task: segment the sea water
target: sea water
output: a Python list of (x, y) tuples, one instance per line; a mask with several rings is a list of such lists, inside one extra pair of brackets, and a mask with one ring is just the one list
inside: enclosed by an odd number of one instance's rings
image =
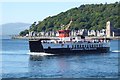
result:
[(120, 40), (111, 40), (110, 43), (110, 51), (109, 53), (105, 53), (99, 54), (101, 53), (95, 54), (87, 54), (81, 55), (63, 56), (43, 56), (39, 57), (39, 61), (33, 61), (29, 59), (30, 57), (28, 53), (29, 53), (29, 49), (28, 40), (20, 40), (6, 39), (2, 39), (1, 41), (2, 45), (2, 49), (0, 52), (0, 56), (2, 56), (2, 58), (0, 61), (1, 64), (2, 62), (2, 65), (0, 65), (0, 70), (2, 70), (2, 72), (1, 73), (3, 78), (20, 78), (24, 77), (29, 78), (100, 78), (117, 78), (118, 76), (118, 55), (120, 54), (118, 46), (118, 44), (120, 41)]

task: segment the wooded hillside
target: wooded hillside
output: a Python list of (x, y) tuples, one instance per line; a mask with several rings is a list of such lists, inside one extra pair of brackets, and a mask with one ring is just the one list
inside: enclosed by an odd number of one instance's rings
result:
[(36, 25), (36, 22), (33, 23), (30, 27), (30, 31), (34, 31), (38, 32), (43, 31), (47, 31), (56, 30), (54, 31), (61, 29), (61, 25), (67, 25), (70, 21), (72, 17), (72, 19), (73, 21), (70, 27), (70, 30), (81, 29), (88, 29), (99, 30), (105, 28), (107, 20), (108, 21), (110, 21), (112, 25), (112, 27), (116, 28), (120, 28), (120, 24), (119, 23), (118, 18), (120, 19), (119, 13), (118, 11), (118, 7), (120, 7), (120, 3), (118, 2), (111, 4), (91, 4), (81, 5), (80, 7), (76, 7), (66, 11), (67, 12), (62, 12), (54, 16), (50, 16), (46, 18), (42, 21), (38, 21)]

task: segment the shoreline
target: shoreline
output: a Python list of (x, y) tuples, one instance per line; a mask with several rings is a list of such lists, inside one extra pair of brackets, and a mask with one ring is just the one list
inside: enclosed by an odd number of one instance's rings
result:
[[(58, 38), (56, 37), (42, 37), (44, 36), (38, 37), (32, 37), (28, 36), (30, 37), (23, 36), (25, 37), (21, 36), (12, 36), (11, 40), (12, 39), (35, 39), (48, 38)], [(108, 38), (106, 37), (87, 37), (89, 36), (85, 37), (85, 39), (93, 39), (104, 38)], [(114, 40), (120, 40), (120, 36), (117, 36), (113, 37), (109, 37), (109, 39)]]

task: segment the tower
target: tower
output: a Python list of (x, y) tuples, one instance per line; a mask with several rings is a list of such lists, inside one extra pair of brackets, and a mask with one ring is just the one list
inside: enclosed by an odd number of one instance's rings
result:
[(110, 29), (111, 25), (109, 20), (106, 24), (106, 37), (110, 37), (111, 35), (111, 27)]

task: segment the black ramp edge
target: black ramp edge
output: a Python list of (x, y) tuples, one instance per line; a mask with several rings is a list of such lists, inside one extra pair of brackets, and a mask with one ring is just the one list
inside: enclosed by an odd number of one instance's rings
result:
[(30, 52), (44, 52), (43, 46), (42, 45), (41, 40), (29, 40), (29, 44)]

